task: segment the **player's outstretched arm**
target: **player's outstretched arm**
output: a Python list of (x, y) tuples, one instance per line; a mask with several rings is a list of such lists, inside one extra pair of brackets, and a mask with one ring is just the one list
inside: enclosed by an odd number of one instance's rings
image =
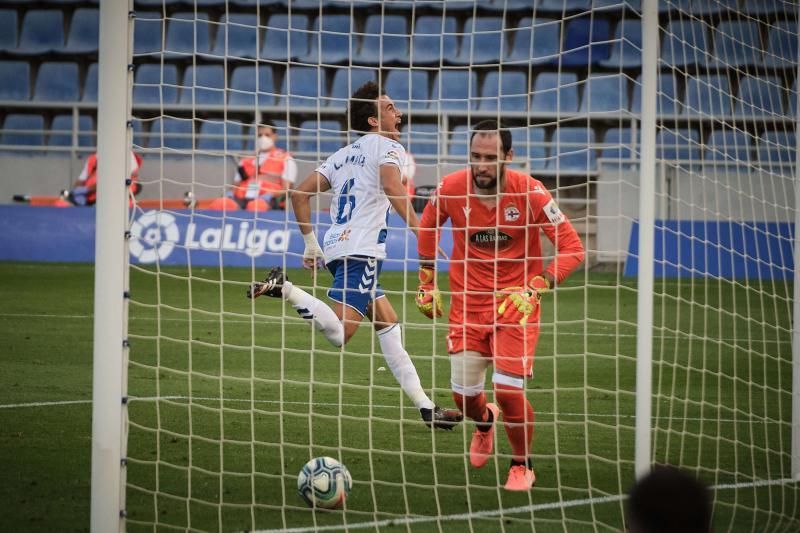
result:
[(317, 172), (313, 172), (295, 189), (291, 191), (290, 197), (294, 213), (301, 233), (305, 242), (305, 249), (303, 259), (304, 268), (315, 269), (321, 266), (323, 253), (319, 245), (311, 223), (311, 197), (320, 192), (324, 192), (330, 188), (330, 184), (324, 176)]

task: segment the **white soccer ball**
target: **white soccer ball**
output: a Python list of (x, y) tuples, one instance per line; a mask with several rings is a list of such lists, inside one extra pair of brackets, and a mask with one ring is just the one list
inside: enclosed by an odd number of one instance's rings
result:
[(308, 506), (327, 509), (334, 509), (339, 508), (350, 493), (352, 485), (352, 478), (346, 467), (338, 461), (330, 457), (317, 457), (306, 463), (299, 473), (297, 482), (298, 492)]

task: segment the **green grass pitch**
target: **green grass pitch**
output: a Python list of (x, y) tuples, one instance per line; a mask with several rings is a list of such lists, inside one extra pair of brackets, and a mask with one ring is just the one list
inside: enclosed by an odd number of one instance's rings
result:
[[(450, 433), (426, 428), (387, 370), (369, 323), (365, 323), (342, 356), (283, 303), (265, 297), (252, 302), (243, 297), (247, 282), (264, 272), (229, 268), (131, 269), (127, 523), (128, 531), (223, 530), (337, 527), (406, 531), (492, 530), (519, 531), (616, 531), (622, 527), (623, 496), (633, 479), (636, 327), (636, 282), (612, 274), (576, 273), (568, 284), (546, 298), (533, 378), (526, 387), (536, 413), (534, 451), (538, 484), (529, 494), (503, 492), (510, 451), (502, 429), (498, 431), (496, 459), (480, 470), (470, 469), (466, 452), (472, 427), (468, 422)], [(717, 531), (794, 531), (799, 527), (800, 493), (797, 483), (789, 483), (791, 400), (791, 285), (780, 283), (669, 280), (655, 284), (653, 461), (684, 465), (714, 487), (714, 523)], [(0, 461), (2, 465), (0, 531), (86, 531), (89, 523), (93, 270), (90, 265), (0, 264), (0, 366)], [(413, 303), (416, 278), (386, 271), (380, 278), (403, 322), (405, 342), (424, 384), (439, 404), (451, 405), (444, 321), (434, 324), (417, 313)], [(344, 461), (356, 481), (345, 511), (313, 512), (295, 493), (296, 473), (310, 457), (327, 454)], [(330, 278), (322, 273), (315, 284), (305, 272), (291, 271), (290, 277), (322, 297)]]

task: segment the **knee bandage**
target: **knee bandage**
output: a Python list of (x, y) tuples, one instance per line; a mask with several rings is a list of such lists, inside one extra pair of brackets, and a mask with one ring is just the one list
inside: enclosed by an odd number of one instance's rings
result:
[(465, 351), (450, 355), (451, 367), (451, 388), (453, 392), (469, 397), (476, 396), (482, 392), (484, 388), (485, 376), (485, 371), (491, 360), (474, 351)]

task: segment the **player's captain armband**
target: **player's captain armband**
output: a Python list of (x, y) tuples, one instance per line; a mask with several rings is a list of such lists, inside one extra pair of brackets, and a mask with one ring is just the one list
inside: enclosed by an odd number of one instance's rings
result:
[(544, 211), (547, 217), (552, 224), (557, 225), (565, 221), (565, 217), (557, 205), (555, 201), (551, 199), (544, 207)]

